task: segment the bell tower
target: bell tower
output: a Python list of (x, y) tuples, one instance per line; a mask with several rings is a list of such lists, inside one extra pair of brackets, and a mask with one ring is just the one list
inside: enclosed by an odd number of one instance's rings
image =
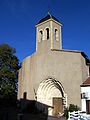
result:
[(46, 47), (46, 49), (50, 49), (48, 50), (54, 49), (58, 49), (58, 50), (62, 49), (62, 41), (61, 30), (62, 24), (53, 16), (49, 13), (48, 13), (46, 17), (42, 18), (36, 25), (36, 50), (40, 49), (39, 48), (39, 47), (44, 46), (41, 48)]

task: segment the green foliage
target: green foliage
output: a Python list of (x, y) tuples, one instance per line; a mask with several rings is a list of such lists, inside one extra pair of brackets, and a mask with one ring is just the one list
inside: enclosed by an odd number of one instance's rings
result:
[(69, 115), (68, 117), (68, 113), (69, 111), (67, 107), (64, 111), (64, 118), (65, 116), (68, 120)]
[(77, 111), (81, 109), (76, 105), (72, 104), (71, 104), (69, 106), (69, 112)]
[(71, 104), (70, 104), (68, 109), (67, 107), (64, 111), (64, 115), (68, 120), (68, 112), (71, 112), (80, 110), (80, 109), (77, 105)]
[(13, 96), (12, 97), (16, 94), (17, 88), (17, 82), (18, 74), (18, 70), (20, 67), (18, 58), (15, 56), (16, 51), (15, 50), (15, 49), (6, 44), (1, 44), (0, 47), (0, 97), (5, 98), (9, 97)]

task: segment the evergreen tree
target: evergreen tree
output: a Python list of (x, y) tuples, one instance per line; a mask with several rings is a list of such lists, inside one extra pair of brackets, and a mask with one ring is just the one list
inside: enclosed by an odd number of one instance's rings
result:
[(16, 96), (17, 90), (18, 73), (19, 67), (20, 69), (19, 61), (15, 54), (16, 52), (16, 50), (8, 45), (9, 44), (1, 44), (0, 47), (0, 98), (11, 98)]

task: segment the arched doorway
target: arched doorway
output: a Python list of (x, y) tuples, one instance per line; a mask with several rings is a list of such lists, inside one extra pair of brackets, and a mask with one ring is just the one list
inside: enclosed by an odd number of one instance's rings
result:
[(58, 114), (63, 112), (65, 105), (65, 101), (66, 101), (64, 89), (61, 83), (54, 78), (50, 77), (48, 77), (48, 78), (42, 81), (39, 85), (39, 87), (37, 91), (37, 101), (44, 104), (49, 106), (48, 111), (48, 115), (54, 115), (54, 116), (58, 115)]

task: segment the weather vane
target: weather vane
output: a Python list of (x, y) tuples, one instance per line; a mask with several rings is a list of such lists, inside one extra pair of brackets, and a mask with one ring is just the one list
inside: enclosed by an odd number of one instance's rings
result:
[(49, 14), (51, 18), (51, 12), (50, 5), (48, 5), (48, 16)]

